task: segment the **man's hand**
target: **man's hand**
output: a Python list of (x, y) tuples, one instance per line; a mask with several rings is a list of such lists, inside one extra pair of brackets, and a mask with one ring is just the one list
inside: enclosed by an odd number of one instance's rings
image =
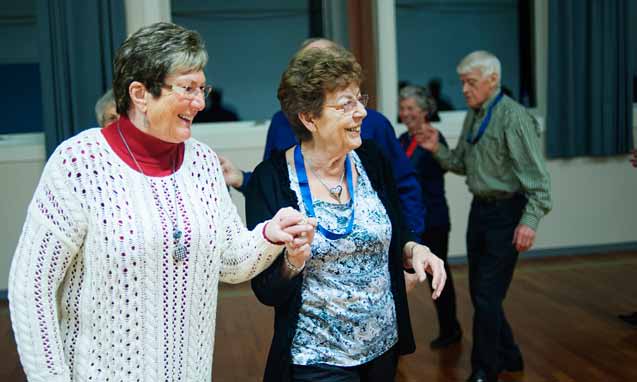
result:
[(430, 125), (424, 125), (416, 131), (414, 135), (417, 143), (423, 148), (433, 153), (437, 153), (439, 146), (439, 135), (438, 130), (434, 128)]
[(535, 231), (531, 228), (523, 224), (519, 224), (515, 229), (512, 243), (515, 245), (517, 251), (521, 253), (526, 251), (531, 248), (534, 242), (535, 236)]
[(227, 185), (231, 186), (237, 189), (241, 187), (243, 183), (243, 172), (236, 167), (230, 160), (222, 156), (219, 156), (220, 162), (222, 168), (223, 174), (224, 179)]
[(634, 149), (631, 151), (632, 155), (630, 159), (630, 161), (633, 167), (637, 167), (637, 149)]

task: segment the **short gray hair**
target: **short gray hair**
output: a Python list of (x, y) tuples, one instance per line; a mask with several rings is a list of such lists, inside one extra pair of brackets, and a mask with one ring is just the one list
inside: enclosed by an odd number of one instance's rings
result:
[(159, 97), (166, 76), (176, 73), (186, 73), (203, 70), (208, 61), (208, 57), (203, 39), (198, 32), (186, 29), (175, 24), (164, 22), (158, 22), (142, 28), (126, 39), (116, 52), (113, 71), (113, 89), (117, 107), (117, 112), (121, 115), (127, 115), (131, 102), (128, 89), (132, 81), (140, 81), (154, 97)]
[(479, 50), (471, 53), (464, 57), (457, 66), (457, 73), (460, 75), (465, 74), (475, 69), (479, 69), (483, 77), (496, 73), (498, 80), (498, 85), (500, 84), (501, 74), (501, 64), (499, 59), (493, 54), (487, 51)]
[(107, 108), (111, 106), (115, 107), (115, 100), (113, 94), (113, 90), (109, 89), (96, 103), (95, 107), (95, 111), (96, 119), (99, 125), (100, 126), (104, 126), (106, 121), (106, 117), (105, 112)]
[(436, 102), (430, 94), (427, 88), (423, 87), (409, 85), (402, 88), (399, 93), (399, 101), (407, 99), (414, 99), (416, 103), (422, 110), (431, 115), (436, 112), (437, 108)]

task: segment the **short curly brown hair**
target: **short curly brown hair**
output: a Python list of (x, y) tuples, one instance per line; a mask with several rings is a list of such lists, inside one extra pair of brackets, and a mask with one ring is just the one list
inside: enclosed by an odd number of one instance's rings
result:
[(299, 119), (299, 113), (307, 113), (316, 118), (320, 118), (324, 104), (326, 94), (347, 88), (353, 84), (360, 85), (363, 80), (362, 68), (355, 58), (353, 54), (343, 48), (336, 46), (331, 48), (317, 48), (303, 49), (292, 58), (282, 76), (277, 94), (282, 110), (290, 122), (293, 131), (299, 141), (306, 141), (311, 139), (311, 134)]

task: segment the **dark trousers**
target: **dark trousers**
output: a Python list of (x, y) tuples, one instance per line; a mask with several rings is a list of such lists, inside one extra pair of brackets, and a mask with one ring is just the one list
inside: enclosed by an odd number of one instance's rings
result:
[(351, 367), (342, 367), (324, 364), (304, 365), (292, 365), (292, 382), (390, 382), (394, 381), (397, 368), (398, 358), (398, 352), (395, 346), (378, 357), (362, 365)]
[(502, 305), (511, 282), (518, 257), (518, 253), (512, 243), (514, 231), (519, 222), (527, 200), (521, 194), (509, 199), (492, 201), (481, 201), (475, 198), (472, 202), (467, 233), (467, 250), (468, 254), (470, 293), (474, 308), (473, 329), (473, 344), (471, 360), (473, 370), (484, 370), (488, 375), (496, 376), (503, 362), (521, 356), (520, 351), (514, 340), (511, 328), (506, 318)]
[[(437, 314), (439, 326), (439, 333), (443, 336), (450, 335), (459, 328), (459, 324), (457, 320), (456, 297), (452, 274), (449, 267), (448, 258), (449, 226), (433, 227), (427, 228), (426, 232), (422, 235), (422, 243), (431, 249), (431, 251), (444, 262), (444, 266), (447, 276), (447, 280), (441, 295), (434, 302)], [(432, 277), (427, 278), (430, 287), (431, 289)]]

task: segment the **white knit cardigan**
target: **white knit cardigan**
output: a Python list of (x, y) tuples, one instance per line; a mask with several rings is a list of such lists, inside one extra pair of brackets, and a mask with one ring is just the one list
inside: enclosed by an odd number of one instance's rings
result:
[[(245, 228), (230, 198), (216, 154), (207, 146), (193, 139), (186, 141), (183, 164), (174, 175), (163, 177), (146, 177), (131, 168), (116, 155), (98, 129), (90, 129), (62, 143), (48, 161), (32, 200), (11, 267), (9, 293), (12, 324), (22, 364), (29, 381), (170, 381), (209, 381), (211, 377), (218, 281), (236, 283), (248, 280), (270, 265), (283, 248), (264, 241), (261, 224), (251, 232)], [(174, 249), (172, 234), (175, 216), (175, 202), (189, 255), (185, 261), (177, 262), (172, 257)], [(177, 194), (171, 177), (176, 179)]]

